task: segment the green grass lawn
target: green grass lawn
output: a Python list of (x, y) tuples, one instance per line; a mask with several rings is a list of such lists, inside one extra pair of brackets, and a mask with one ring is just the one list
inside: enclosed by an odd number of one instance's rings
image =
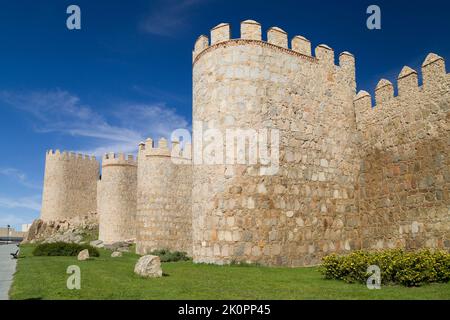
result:
[[(417, 288), (408, 288), (400, 286), (385, 286), (380, 290), (369, 290), (363, 284), (349, 284), (340, 281), (323, 279), (317, 268), (283, 268), (251, 266), (222, 266), (199, 264), (188, 262), (162, 263), (162, 267), (166, 277), (151, 279), (140, 278), (133, 272), (138, 256), (127, 252), (122, 258), (110, 258), (111, 251), (101, 250), (100, 257), (81, 262), (74, 257), (35, 257), (31, 254), (33, 245), (21, 246), (21, 256), (18, 261), (17, 270), (10, 293), (11, 299), (450, 299), (450, 284), (432, 284)], [(65, 287), (68, 276), (66, 269), (71, 265), (78, 265), (81, 270), (81, 290), (69, 290)]]

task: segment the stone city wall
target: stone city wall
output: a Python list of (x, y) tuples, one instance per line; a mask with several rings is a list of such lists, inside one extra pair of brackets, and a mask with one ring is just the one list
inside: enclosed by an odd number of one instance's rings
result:
[(6, 238), (10, 237), (15, 238), (23, 238), (26, 234), (26, 232), (18, 231), (14, 230), (16, 229), (10, 228), (8, 231), (8, 228), (0, 228), (0, 238)]
[[(373, 249), (400, 247), (410, 249), (425, 247), (450, 249), (450, 174), (449, 145), (450, 76), (446, 73), (444, 59), (434, 54), (429, 54), (422, 66), (423, 85), (419, 86), (417, 71), (404, 67), (398, 78), (398, 96), (389, 80), (381, 80), (375, 91), (375, 107), (368, 92), (361, 91), (356, 95), (355, 60), (352, 54), (343, 51), (335, 63), (334, 49), (322, 44), (315, 47), (313, 56), (310, 41), (302, 36), (294, 36), (289, 44), (287, 33), (278, 27), (269, 28), (263, 42), (261, 25), (251, 19), (241, 23), (241, 38), (231, 39), (230, 24), (222, 23), (212, 29), (210, 36), (201, 35), (195, 43), (193, 53), (193, 146), (173, 141), (170, 148), (166, 139), (160, 139), (156, 147), (151, 139), (139, 144), (138, 160), (110, 154), (104, 158), (102, 179), (98, 183), (98, 208), (100, 219), (100, 238), (107, 242), (136, 237), (138, 254), (146, 254), (157, 249), (184, 251), (193, 256), (195, 262), (224, 264), (236, 261), (256, 262), (268, 265), (299, 266), (318, 264), (323, 256), (333, 253), (345, 253), (362, 248)], [(92, 158), (51, 151), (47, 153), (42, 212), (42, 220), (59, 220), (97, 210), (98, 162)], [(256, 154), (240, 152), (235, 146), (240, 143)]]
[(358, 129), (361, 137), (361, 170), (358, 182), (359, 197), (359, 207), (363, 247), (375, 249), (400, 247), (410, 249), (426, 247), (433, 248), (450, 248), (450, 115), (450, 75), (446, 74), (444, 59), (434, 54), (429, 54), (422, 65), (422, 74), (423, 84), (419, 87), (417, 71), (405, 66), (397, 79), (398, 95), (394, 97), (394, 86), (384, 78), (379, 82), (375, 91), (376, 105), (372, 108), (371, 96), (362, 90), (355, 99), (355, 108)]

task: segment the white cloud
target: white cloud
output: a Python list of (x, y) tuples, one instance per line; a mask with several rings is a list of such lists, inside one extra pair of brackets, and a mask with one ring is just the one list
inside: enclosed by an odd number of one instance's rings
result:
[(20, 170), (13, 168), (0, 168), (0, 175), (6, 176), (11, 178), (17, 182), (18, 183), (28, 188), (33, 189), (41, 189), (41, 187), (34, 184), (29, 181), (26, 174)]
[(182, 31), (187, 26), (189, 21), (191, 18), (194, 7), (206, 1), (204, 0), (186, 0), (180, 1), (170, 0), (160, 1), (159, 5), (154, 5), (150, 13), (139, 25), (142, 31), (152, 34), (162, 36), (173, 36)]
[[(26, 219), (17, 215), (7, 214), (0, 214), (0, 227), (3, 227), (9, 225), (14, 226), (18, 226), (22, 224), (27, 224), (32, 222), (32, 219)], [(18, 230), (20, 229), (15, 229)]]
[(103, 117), (88, 106), (81, 104), (80, 99), (66, 91), (60, 90), (52, 90), (48, 91), (20, 92), (0, 92), (0, 100), (19, 109), (31, 114), (39, 121), (36, 125), (37, 132), (59, 132), (77, 136), (124, 142), (136, 141), (140, 138), (139, 134), (125, 128), (120, 128), (110, 125)]
[(26, 174), (17, 169), (11, 168), (3, 168), (1, 169), (0, 170), (0, 174), (3, 175), (13, 177), (20, 181), (25, 181), (26, 179)]
[(132, 90), (140, 95), (150, 98), (154, 100), (173, 102), (180, 103), (184, 104), (191, 99), (186, 96), (166, 91), (156, 87), (152, 86), (132, 85), (131, 88)]
[(36, 195), (34, 196), (24, 197), (12, 198), (8, 197), (0, 196), (0, 207), (11, 209), (19, 208), (28, 209), (35, 211), (40, 211), (41, 207), (41, 200), (40, 195)]
[[(164, 103), (150, 104), (123, 104), (110, 114), (112, 117), (109, 121), (102, 115), (89, 106), (83, 104), (78, 97), (66, 91), (60, 90), (48, 90), (50, 91), (18, 92), (0, 91), (0, 101), (31, 114), (37, 121), (35, 130), (39, 132), (54, 132), (86, 138), (86, 147), (74, 151), (100, 156), (106, 152), (125, 152), (132, 153), (136, 151), (139, 143), (147, 137), (169, 136), (172, 130), (179, 128), (185, 128), (189, 125), (185, 118), (177, 114), (175, 109), (167, 107)], [(113, 119), (115, 124), (110, 124)]]
[(129, 104), (121, 106), (122, 107), (113, 114), (118, 118), (122, 119), (122, 125), (128, 128), (131, 128), (136, 131), (151, 134), (154, 136), (169, 136), (174, 129), (181, 128), (187, 128), (189, 125), (188, 121), (182, 116), (178, 114), (175, 109), (168, 107), (163, 103), (157, 103), (155, 104)]
[[(170, 133), (177, 128), (189, 128), (189, 122), (174, 109), (169, 107), (164, 103), (143, 104), (123, 103), (109, 108), (108, 118), (90, 106), (83, 104), (79, 97), (63, 90), (49, 90), (45, 91), (20, 92), (0, 91), (0, 103), (6, 104), (31, 115), (36, 131), (40, 133), (54, 133), (79, 137), (78, 141), (83, 143), (82, 147), (74, 151), (99, 156), (112, 151), (117, 152), (136, 153), (139, 142), (149, 137), (157, 139), (161, 136), (170, 137)], [(0, 215), (0, 224), (18, 225), (29, 221), (25, 219), (27, 212), (39, 212), (41, 208), (41, 195), (24, 197), (0, 194), (0, 208), (5, 208), (8, 213)], [(36, 188), (29, 181), (25, 173), (15, 168), (0, 168), (0, 175), (7, 176), (25, 186)], [(51, 146), (55, 149), (61, 146)], [(21, 211), (16, 216), (15, 211)]]

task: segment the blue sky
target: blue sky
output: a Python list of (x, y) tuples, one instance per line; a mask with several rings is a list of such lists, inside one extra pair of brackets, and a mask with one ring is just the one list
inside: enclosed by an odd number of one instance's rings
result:
[[(221, 22), (229, 22), (232, 26), (232, 37), (239, 37), (239, 24), (242, 20), (253, 19), (261, 23), (264, 31), (275, 25), (288, 32), (290, 38), (298, 34), (309, 38), (314, 46), (324, 43), (332, 47), (337, 54), (348, 50), (356, 56), (358, 90), (363, 89), (372, 93), (378, 80), (384, 77), (394, 82), (402, 67), (407, 64), (417, 70), (428, 52), (434, 52), (449, 60), (450, 3), (446, 1), (435, 1), (431, 4), (423, 1), (240, 1), (204, 0), (158, 1), (71, 0), (9, 1), (1, 0), (0, 6), (0, 145), (2, 152), (0, 159), (0, 227), (9, 223), (17, 227), (39, 216), (46, 149), (76, 150), (100, 155), (106, 151), (134, 152), (138, 142), (149, 136), (157, 138), (181, 127), (189, 127), (191, 122), (191, 64), (193, 43), (200, 34), (208, 34), (210, 29)], [(80, 5), (82, 17), (82, 30), (70, 32), (66, 27), (66, 8), (71, 4)], [(381, 7), (382, 30), (371, 30), (366, 29), (366, 9), (372, 3)]]

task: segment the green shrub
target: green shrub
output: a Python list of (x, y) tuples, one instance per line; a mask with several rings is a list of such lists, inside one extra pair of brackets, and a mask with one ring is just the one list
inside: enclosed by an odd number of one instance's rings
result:
[(370, 253), (363, 251), (356, 251), (348, 256), (338, 256), (335, 254), (323, 258), (323, 263), (321, 267), (321, 271), (325, 276), (326, 279), (340, 279), (350, 283), (366, 281), (364, 280), (368, 278), (367, 271), (367, 267), (371, 264), (367, 264), (370, 258)]
[(162, 250), (157, 250), (153, 251), (149, 254), (154, 255), (161, 257), (160, 258), (161, 262), (168, 262), (187, 261), (192, 259), (187, 256), (187, 253), (183, 252), (176, 251), (172, 251), (165, 249), (160, 249)]
[(83, 250), (88, 249), (90, 257), (99, 257), (99, 251), (95, 248), (89, 245), (85, 244), (82, 245), (74, 243), (57, 242), (55, 243), (48, 243), (40, 244), (35, 247), (33, 251), (33, 256), (76, 256)]
[(339, 256), (334, 254), (324, 257), (320, 270), (326, 279), (334, 279), (343, 280), (350, 283), (357, 282), (365, 283), (370, 275), (367, 272), (367, 268), (371, 265), (375, 265), (380, 268), (382, 284), (401, 284), (407, 286), (419, 286), (425, 283), (440, 282), (446, 282), (450, 281), (450, 254), (446, 252), (442, 251), (421, 250), (416, 252), (406, 252), (400, 249), (387, 250), (374, 252), (364, 251), (360, 250), (344, 256)]
[(436, 282), (442, 282), (444, 283), (450, 281), (450, 258), (448, 253), (440, 251), (439, 251), (434, 254), (435, 263), (434, 265), (434, 269), (436, 273)]
[(82, 237), (82, 241), (88, 243), (92, 242), (90, 241), (98, 240), (99, 238), (99, 230), (97, 225), (95, 228), (91, 229), (86, 229), (88, 228), (83, 229), (81, 233), (80, 234)]

